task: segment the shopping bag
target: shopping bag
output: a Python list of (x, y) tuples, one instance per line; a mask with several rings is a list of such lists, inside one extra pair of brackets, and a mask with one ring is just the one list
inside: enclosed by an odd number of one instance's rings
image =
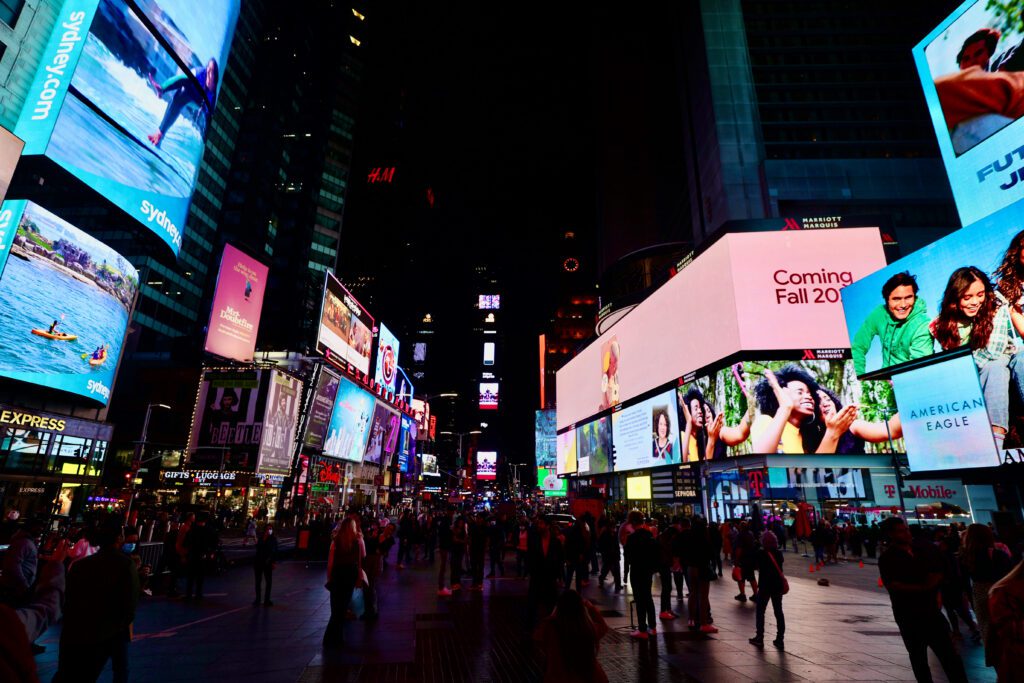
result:
[(349, 608), (357, 618), (361, 617), (365, 611), (365, 600), (363, 588), (355, 588), (353, 591), (351, 600), (349, 606)]

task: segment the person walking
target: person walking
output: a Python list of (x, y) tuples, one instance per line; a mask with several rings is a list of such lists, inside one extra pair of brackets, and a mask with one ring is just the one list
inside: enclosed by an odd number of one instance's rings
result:
[(895, 620), (908, 652), (915, 677), (919, 683), (929, 683), (933, 680), (928, 661), (927, 651), (930, 647), (939, 660), (947, 678), (952, 683), (966, 683), (967, 678), (963, 662), (953, 647), (948, 624), (941, 613), (938, 602), (938, 592), (943, 580), (942, 559), (937, 550), (932, 544), (922, 540), (915, 542), (905, 521), (901, 517), (887, 517), (879, 527), (879, 536), (889, 544), (879, 559), (879, 571), (883, 584), (889, 593)]
[(361, 565), (366, 552), (358, 521), (353, 517), (346, 517), (335, 532), (328, 555), (327, 573), (328, 579), (327, 587), (330, 592), (330, 618), (324, 633), (323, 645), (326, 649), (340, 647), (344, 641), (344, 623), (354, 589), (361, 586)]
[(249, 545), (250, 542), (257, 542), (257, 527), (254, 518), (250, 516), (247, 521), (242, 543), (243, 547)]
[(987, 643), (989, 626), (989, 592), (992, 586), (1006, 575), (1012, 566), (1011, 560), (1008, 554), (996, 546), (994, 533), (991, 528), (983, 524), (972, 524), (968, 526), (961, 556), (962, 566), (972, 585), (972, 601), (983, 643)]
[[(634, 529), (627, 516), (626, 520), (619, 526), (618, 535), (618, 540), (624, 555), (624, 550), (629, 537), (633, 533)], [(623, 556), (623, 583), (629, 584), (629, 578), (630, 568), (628, 556)]]
[(469, 539), (465, 518), (458, 514), (455, 520), (452, 530), (451, 541), (451, 549), (450, 560), (451, 568), (450, 581), (451, 591), (456, 591), (461, 590), (461, 583), (463, 572), (463, 564)]
[(672, 610), (673, 572), (678, 570), (680, 563), (679, 556), (673, 553), (675, 540), (682, 530), (679, 519), (677, 518), (660, 533), (657, 539), (659, 546), (659, 556), (658, 569), (660, 584), (660, 609), (659, 618), (664, 621), (670, 621), (675, 619), (679, 616)]
[(411, 564), (413, 556), (412, 550), (413, 538), (415, 534), (415, 520), (411, 511), (406, 510), (400, 519), (397, 532), (399, 546), (398, 555), (396, 560), (398, 569), (404, 569), (407, 564)]
[(185, 600), (192, 599), (193, 595), (198, 599), (203, 599), (203, 588), (207, 562), (215, 550), (216, 546), (216, 538), (207, 523), (207, 518), (205, 514), (198, 516), (195, 523), (189, 530), (184, 541), (186, 552), (186, 583)]
[(265, 588), (263, 592), (263, 605), (272, 606), (271, 594), (273, 570), (276, 566), (278, 551), (278, 541), (274, 533), (274, 525), (266, 524), (256, 542), (254, 565), (255, 579), (255, 599), (252, 606), (259, 606), (261, 595), (261, 584), (265, 581)]
[(717, 522), (710, 522), (708, 525), (708, 537), (712, 569), (717, 571), (717, 577), (723, 577), (722, 567), (723, 568), (722, 556), (723, 552), (723, 533)]
[(449, 513), (436, 513), (431, 523), (436, 535), (440, 560), (438, 571), (438, 595), (444, 597), (452, 595), (452, 589), (446, 586), (446, 577), (448, 570), (449, 555), (452, 549), (452, 532)]
[(714, 563), (710, 531), (703, 517), (694, 516), (688, 529), (684, 528), (676, 540), (674, 553), (678, 556), (680, 564), (685, 570), (689, 587), (689, 592), (687, 608), (689, 616), (688, 627), (706, 633), (717, 633), (718, 629), (712, 623), (709, 594), (711, 581), (715, 579)]
[(380, 576), (383, 570), (383, 561), (380, 551), (380, 533), (379, 524), (375, 519), (371, 519), (366, 525), (363, 537), (365, 554), (361, 564), (365, 577), (365, 585), (363, 589), (365, 610), (360, 618), (365, 621), (374, 621), (378, 618), (379, 610), (377, 588)]
[(564, 576), (564, 553), (562, 543), (552, 529), (549, 518), (542, 516), (537, 518), (530, 538), (528, 554), (529, 575), (528, 594), (528, 612), (531, 623), (536, 619), (538, 612), (548, 615), (555, 606), (559, 588)]
[(656, 614), (652, 591), (653, 575), (657, 569), (660, 553), (660, 548), (649, 529), (645, 526), (643, 513), (636, 510), (629, 512), (628, 521), (635, 530), (629, 535), (625, 548), (625, 557), (631, 572), (630, 581), (637, 612), (638, 629), (630, 634), (635, 639), (648, 640), (648, 633), (656, 636)]
[(1024, 560), (1003, 578), (993, 585), (989, 594), (989, 639), (986, 644), (986, 658), (989, 663), (996, 668), (999, 683), (1024, 683), (1024, 669), (1021, 665), (1024, 660)]
[(526, 517), (522, 516), (515, 532), (516, 546), (515, 545), (517, 578), (525, 578), (528, 574), (529, 527), (528, 521)]
[(480, 512), (474, 518), (469, 528), (469, 544), (470, 566), (472, 580), (471, 591), (481, 591), (483, 587), (485, 553), (488, 536), (488, 529), (484, 513)]
[(772, 644), (780, 650), (784, 648), (785, 622), (782, 604), (783, 596), (788, 590), (788, 583), (782, 570), (784, 558), (780, 550), (777, 538), (773, 532), (765, 531), (761, 537), (761, 548), (757, 551), (755, 559), (759, 581), (756, 599), (756, 635), (748, 641), (760, 648), (764, 643), (765, 615), (769, 601), (771, 602), (777, 626), (777, 635)]
[(2, 568), (0, 572), (0, 601), (17, 608), (31, 597), (31, 590), (36, 578), (39, 563), (38, 540), (45, 528), (42, 520), (31, 520), (25, 527), (15, 532), (3, 557)]
[(603, 584), (610, 571), (614, 581), (615, 592), (619, 593), (622, 589), (622, 584), (620, 563), (621, 557), (620, 548), (614, 524), (610, 518), (602, 516), (598, 523), (599, 529), (597, 546), (601, 556), (601, 569), (599, 577), (599, 583)]
[(734, 598), (741, 602), (746, 602), (747, 598), (744, 585), (749, 582), (751, 586), (751, 596), (755, 597), (758, 590), (758, 586), (755, 574), (755, 557), (756, 545), (754, 536), (747, 522), (742, 522), (739, 526), (739, 531), (733, 544), (733, 556), (735, 564), (739, 569), (739, 577), (737, 581), (739, 588), (739, 594)]
[(566, 569), (565, 586), (571, 586), (574, 574), (576, 579), (576, 591), (581, 592), (588, 575), (587, 562), (590, 540), (590, 534), (583, 517), (577, 518), (567, 533), (565, 541)]
[(608, 678), (597, 658), (600, 641), (609, 630), (608, 625), (593, 604), (583, 599), (576, 591), (569, 589), (562, 593), (553, 612), (540, 623), (533, 636), (544, 656), (545, 666), (543, 679), (544, 683), (608, 683)]
[(67, 574), (65, 600), (57, 669), (53, 683), (97, 681), (108, 660), (112, 663), (114, 683), (126, 683), (128, 679), (128, 648), (140, 590), (139, 579), (135, 564), (129, 555), (120, 550), (124, 537), (119, 520), (111, 518), (105, 521), (96, 532), (95, 539), (100, 548), (98, 552), (77, 562)]
[(497, 519), (493, 518), (489, 520), (487, 528), (487, 537), (489, 561), (490, 568), (486, 578), (494, 578), (496, 573), (504, 578), (504, 564), (503, 557), (506, 540), (505, 531), (505, 517), (502, 513)]

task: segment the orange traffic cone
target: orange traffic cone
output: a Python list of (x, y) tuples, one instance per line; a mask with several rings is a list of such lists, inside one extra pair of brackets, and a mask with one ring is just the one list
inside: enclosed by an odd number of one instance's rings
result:
[(864, 563), (862, 559), (859, 563), (859, 568), (864, 568)]
[(884, 587), (883, 579), (880, 577), (878, 579), (878, 586), (880, 587)]
[(816, 569), (816, 568), (815, 564), (811, 563), (809, 567), (809, 572), (811, 573), (815, 573)]

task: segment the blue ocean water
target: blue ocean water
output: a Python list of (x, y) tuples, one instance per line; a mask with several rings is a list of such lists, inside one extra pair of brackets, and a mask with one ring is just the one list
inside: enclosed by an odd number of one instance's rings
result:
[[(0, 283), (0, 356), (0, 372), (35, 372), (54, 375), (94, 373), (109, 384), (120, 356), (123, 337), (127, 322), (127, 312), (121, 304), (99, 288), (79, 281), (36, 259), (27, 261), (13, 255), (9, 258)], [(47, 329), (53, 320), (60, 320), (61, 314), (65, 316), (58, 330), (79, 336), (71, 342), (51, 340), (31, 334), (33, 328)], [(90, 352), (102, 344), (109, 344), (107, 363), (95, 368), (81, 358), (81, 354)]]
[(72, 83), (81, 93), (136, 137), (137, 141), (123, 136), (72, 95), (67, 98), (57, 121), (48, 150), (49, 155), (60, 163), (140, 189), (180, 197), (190, 196), (204, 142), (192, 120), (193, 107), (187, 107), (169, 129), (159, 149), (147, 141), (147, 135), (156, 132), (171, 96), (160, 98), (142, 76), (121, 62), (95, 36), (90, 33)]

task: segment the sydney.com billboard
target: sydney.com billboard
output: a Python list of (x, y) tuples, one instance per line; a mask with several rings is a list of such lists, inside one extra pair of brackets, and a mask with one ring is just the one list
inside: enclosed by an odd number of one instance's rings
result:
[(60, 12), (16, 128), (16, 134), (26, 142), (25, 155), (46, 155), (158, 235), (176, 253), (180, 250), (186, 215), (217, 97), (239, 8), (239, 0), (67, 0)]

